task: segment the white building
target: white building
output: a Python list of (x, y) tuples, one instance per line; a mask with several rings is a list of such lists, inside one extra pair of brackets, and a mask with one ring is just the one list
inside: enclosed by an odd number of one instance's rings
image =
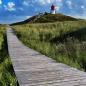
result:
[(56, 14), (56, 8), (53, 4), (51, 7), (51, 12), (49, 13), (53, 14)]

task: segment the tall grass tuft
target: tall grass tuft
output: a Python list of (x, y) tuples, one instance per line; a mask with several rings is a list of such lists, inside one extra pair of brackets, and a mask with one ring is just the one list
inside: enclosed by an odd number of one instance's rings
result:
[(13, 69), (11, 61), (8, 54), (7, 43), (5, 31), (4, 27), (0, 26), (0, 86), (18, 86), (18, 83)]

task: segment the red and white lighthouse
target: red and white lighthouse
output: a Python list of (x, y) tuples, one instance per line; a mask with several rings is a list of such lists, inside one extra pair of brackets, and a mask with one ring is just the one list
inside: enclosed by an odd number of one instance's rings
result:
[(57, 6), (53, 5), (51, 7), (51, 14), (56, 14), (56, 7)]

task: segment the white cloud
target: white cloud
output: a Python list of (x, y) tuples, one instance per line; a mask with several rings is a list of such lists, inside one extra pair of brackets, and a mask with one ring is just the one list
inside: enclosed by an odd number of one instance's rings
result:
[(60, 7), (58, 6), (57, 5), (56, 10), (59, 11)]
[(28, 1), (23, 1), (23, 5), (28, 6), (28, 4), (29, 6)]
[(36, 1), (35, 0), (33, 1), (24, 0), (22, 4), (25, 6), (33, 6), (33, 5)]
[(72, 2), (68, 0), (66, 2), (70, 9), (72, 9)]
[[(57, 12), (59, 10), (62, 5), (62, 1), (64, 0), (34, 0), (28, 1), (30, 0), (24, 0), (22, 4), (25, 6), (34, 6), (34, 4), (38, 4), (42, 6), (46, 5), (55, 4)], [(38, 7), (37, 10), (38, 12)]]
[(86, 19), (86, 15), (74, 15), (73, 17), (82, 19)]
[(82, 11), (83, 11), (82, 16), (86, 16), (86, 7), (82, 5), (81, 7)]
[(17, 9), (19, 9), (19, 10), (23, 11), (24, 9), (21, 7)]
[(39, 0), (39, 2), (41, 5), (50, 4), (51, 2), (51, 0)]
[(58, 2), (62, 2), (62, 0), (55, 0)]
[(26, 16), (27, 19), (31, 17), (32, 16)]
[(0, 0), (0, 6), (2, 4), (2, 0)]
[(11, 2), (8, 2), (7, 5), (4, 5), (5, 10), (12, 11), (16, 10), (15, 7), (15, 3)]
[(51, 4), (56, 3), (56, 4), (62, 2), (62, 0), (36, 0), (41, 4), (43, 5), (47, 4)]
[(84, 9), (86, 7), (83, 5), (81, 5), (81, 8)]
[(31, 0), (33, 1), (25, 0), (23, 1), (23, 5), (27, 6), (31, 4), (32, 3), (39, 3), (40, 5), (44, 5), (48, 4), (57, 3), (55, 4), (62, 2), (62, 0), (33, 0), (35, 1)]
[(65, 2), (69, 5), (72, 5), (72, 2), (68, 0), (68, 1)]

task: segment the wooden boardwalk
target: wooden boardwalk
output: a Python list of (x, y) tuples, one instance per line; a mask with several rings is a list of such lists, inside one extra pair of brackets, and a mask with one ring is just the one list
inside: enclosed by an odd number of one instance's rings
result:
[(18, 80), (20, 86), (86, 86), (86, 73), (78, 70), (74, 68), (72, 68), (64, 64), (58, 63), (57, 63), (53, 60), (50, 58), (46, 57), (46, 56), (39, 53), (25, 46), (21, 43), (13, 32), (11, 28), (7, 28), (7, 37), (9, 53), (13, 64), (14, 70)]

